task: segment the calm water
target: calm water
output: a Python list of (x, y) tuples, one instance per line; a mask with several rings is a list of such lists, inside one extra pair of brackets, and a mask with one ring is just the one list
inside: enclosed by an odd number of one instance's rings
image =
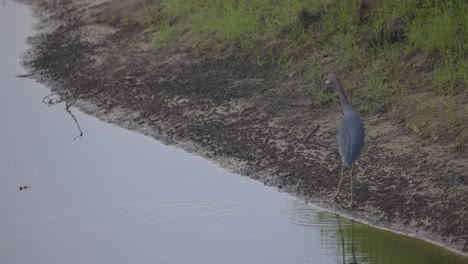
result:
[[(0, 263), (196, 263), (349, 263), (353, 261), (352, 246), (358, 263), (443, 264), (468, 263), (467, 259), (426, 242), (394, 234), (351, 221), (302, 203), (250, 179), (222, 171), (201, 158), (161, 144), (149, 138), (104, 123), (75, 111), (84, 132), (84, 137), (73, 140), (77, 133), (75, 125), (62, 106), (48, 107), (40, 103), (49, 90), (31, 80), (13, 77), (26, 71), (19, 66), (18, 55), (28, 49), (24, 39), (33, 34), (31, 26), (34, 22), (27, 7), (6, 0), (5, 6), (0, 8), (0, 132)], [(19, 185), (31, 185), (31, 189), (19, 191)]]

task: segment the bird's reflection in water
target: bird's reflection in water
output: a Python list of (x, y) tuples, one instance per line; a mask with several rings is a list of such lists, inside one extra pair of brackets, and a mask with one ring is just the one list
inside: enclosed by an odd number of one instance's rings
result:
[(345, 242), (342, 228), (340, 220), (340, 216), (339, 218), (338, 214), (335, 214), (337, 222), (339, 228), (339, 232), (341, 237), (342, 250), (342, 254), (343, 264), (358, 264), (358, 261), (357, 263), (355, 253), (354, 246), (354, 220), (351, 220), (351, 251), (353, 260), (349, 263), (346, 263), (345, 244)]

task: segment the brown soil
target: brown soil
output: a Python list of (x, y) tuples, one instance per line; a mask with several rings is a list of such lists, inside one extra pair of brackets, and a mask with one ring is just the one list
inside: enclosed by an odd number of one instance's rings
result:
[(109, 7), (106, 1), (80, 0), (23, 0), (32, 5), (41, 20), (39, 27), (43, 32), (31, 39), (34, 47), (27, 63), (32, 72), (55, 91), (67, 91), (78, 98), (81, 109), (102, 119), (145, 134), (203, 156), (231, 170), (258, 180), (302, 199), (372, 224), (437, 242), (457, 251), (468, 253), (468, 157), (462, 153), (455, 153), (448, 147), (414, 139), (403, 129), (383, 118), (365, 115), (366, 135), (366, 147), (356, 169), (355, 194), (355, 208), (352, 212), (344, 207), (349, 199), (349, 181), (345, 181), (338, 203), (328, 201), (337, 186), (341, 168), (336, 139), (338, 124), (342, 114), (339, 106), (325, 109), (316, 106), (291, 77), (273, 66), (259, 66), (248, 56), (243, 56), (234, 44), (221, 51), (194, 52), (189, 45), (179, 45), (166, 48), (155, 48), (152, 42), (153, 32), (136, 27), (113, 28), (102, 23), (102, 13)]

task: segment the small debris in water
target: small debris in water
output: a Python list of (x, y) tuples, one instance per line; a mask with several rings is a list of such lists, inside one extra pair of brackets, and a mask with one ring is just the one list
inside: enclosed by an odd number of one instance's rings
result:
[(23, 185), (25, 186), (19, 186), (19, 191), (25, 190), (31, 188), (31, 186)]

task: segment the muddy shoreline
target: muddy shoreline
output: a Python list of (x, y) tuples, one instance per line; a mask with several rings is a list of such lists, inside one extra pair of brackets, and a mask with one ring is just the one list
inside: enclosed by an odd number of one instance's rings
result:
[(404, 129), (380, 117), (365, 115), (366, 147), (356, 169), (355, 194), (355, 210), (344, 209), (349, 197), (349, 182), (345, 181), (341, 193), (341, 203), (328, 202), (339, 180), (341, 166), (336, 140), (337, 127), (342, 113), (339, 106), (324, 109), (314, 104), (297, 82), (272, 65), (257, 65), (251, 57), (239, 53), (235, 46), (228, 46), (222, 51), (195, 51), (183, 44), (166, 48), (153, 47), (153, 32), (135, 27), (115, 28), (103, 23), (102, 13), (109, 7), (108, 1), (89, 1), (22, 0), (30, 4), (40, 20), (38, 27), (40, 34), (29, 39), (34, 48), (27, 54), (26, 65), (37, 80), (47, 85), (54, 92), (66, 92), (78, 97), (77, 106), (83, 111), (106, 121), (138, 132), (205, 157), (222, 167), (257, 180), (300, 199), (380, 227), (429, 240), (468, 255), (468, 158), (466, 153), (455, 152), (449, 147), (415, 139)]

